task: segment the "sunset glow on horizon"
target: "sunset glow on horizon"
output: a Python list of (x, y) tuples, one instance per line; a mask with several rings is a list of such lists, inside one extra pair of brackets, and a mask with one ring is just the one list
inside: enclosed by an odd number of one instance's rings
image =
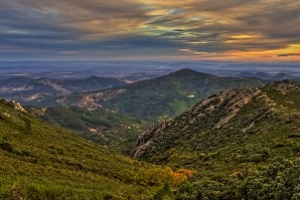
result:
[(112, 0), (108, 1), (98, 0), (88, 0), (84, 1), (76, 0), (3, 0), (0, 3), (0, 60), (107, 60), (126, 59), (139, 60), (143, 59), (152, 60), (221, 60), (244, 61), (300, 61), (300, 1), (284, 0), (254, 0), (250, 1), (238, 0), (210, 1), (206, 0)]

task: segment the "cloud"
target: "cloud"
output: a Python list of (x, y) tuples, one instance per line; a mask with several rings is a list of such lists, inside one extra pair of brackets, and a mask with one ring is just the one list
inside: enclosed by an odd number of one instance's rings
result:
[(127, 0), (112, 0), (104, 3), (94, 0), (81, 1), (77, 0), (66, 0), (62, 1), (58, 0), (53, 0), (49, 1), (45, 0), (4, 0), (0, 2), (0, 16), (1, 18), (0, 25), (16, 31), (26, 31), (29, 33), (37, 31), (53, 31), (58, 32), (62, 31), (70, 35), (70, 39), (75, 37), (88, 39), (89, 37), (96, 39), (102, 39), (119, 32), (123, 33), (134, 28), (140, 24), (145, 16), (143, 10), (139, 9), (140, 6)]
[(218, 57), (226, 55), (235, 55), (243, 57), (243, 52), (257, 57), (260, 53), (265, 57), (288, 57), (280, 55), (297, 55), (298, 48), (288, 48), (291, 46), (300, 44), (300, 28), (299, 24), (300, 18), (300, 2), (289, 0), (284, 2), (271, 0), (255, 0), (251, 1), (239, 0), (227, 0), (214, 2), (209, 0), (187, 0), (183, 1), (175, 0), (112, 0), (108, 1), (90, 0), (1, 0), (0, 5), (0, 41), (3, 51), (7, 48), (9, 52), (40, 51), (52, 53), (67, 52), (66, 55), (75, 54), (84, 56), (87, 51), (101, 52), (101, 54), (110, 55), (115, 53), (127, 55), (131, 53), (135, 55), (140, 48), (139, 56), (143, 53), (154, 55), (171, 55), (177, 56), (181, 53), (200, 56), (213, 56)]
[(279, 54), (276, 56), (281, 57), (287, 57), (300, 56), (300, 53), (288, 53), (286, 54)]
[[(191, 49), (196, 49), (187, 45), (197, 41), (201, 44), (201, 42), (211, 43), (216, 52), (222, 51), (235, 50), (246, 51), (283, 49), (292, 44), (296, 44), (300, 43), (300, 26), (297, 25), (300, 20), (299, 2), (291, 1), (286, 2), (266, 0), (245, 1), (241, 0), (228, 0), (217, 2), (213, 2), (205, 0), (199, 0), (195, 1), (191, 0), (185, 1), (166, 1), (160, 4), (159, 1), (149, 0), (148, 3), (166, 9), (176, 9), (176, 7), (181, 7), (179, 16), (173, 15), (165, 16), (160, 20), (156, 18), (153, 24), (164, 26), (174, 30), (177, 28), (184, 30), (184, 33), (175, 33), (170, 31), (162, 34), (165, 37), (174, 38), (187, 43), (186, 48)], [(237, 35), (247, 35), (249, 33), (260, 37), (236, 38), (232, 38)], [(203, 36), (206, 36), (205, 40)]]

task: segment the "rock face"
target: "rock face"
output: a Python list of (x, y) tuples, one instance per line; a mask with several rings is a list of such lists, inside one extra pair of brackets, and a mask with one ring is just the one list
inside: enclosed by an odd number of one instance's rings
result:
[(21, 111), (19, 112), (27, 113), (26, 109), (23, 107), (22, 106), (20, 103), (13, 100), (11, 101), (7, 101), (4, 99), (0, 97), (0, 101), (5, 104), (12, 106), (16, 111)]
[(280, 94), (285, 95), (298, 89), (299, 87), (295, 81), (287, 80), (285, 80), (281, 82), (272, 82), (266, 86), (269, 88), (271, 88), (275, 90), (280, 93)]
[(21, 104), (15, 101), (11, 101), (11, 105), (13, 106), (15, 110), (25, 113), (27, 113), (27, 112), (21, 105)]
[(136, 145), (135, 148), (131, 153), (133, 157), (138, 157), (151, 145), (154, 140), (155, 139), (160, 136), (163, 131), (169, 126), (172, 124), (165, 122), (163, 122), (156, 125), (151, 126), (148, 130), (141, 135), (140, 135)]

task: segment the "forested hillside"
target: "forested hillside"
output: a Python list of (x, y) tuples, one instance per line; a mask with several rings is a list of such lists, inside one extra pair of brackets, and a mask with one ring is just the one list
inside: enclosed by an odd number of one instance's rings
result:
[(224, 91), (201, 101), (188, 111), (173, 120), (154, 125), (140, 137), (132, 151), (132, 155), (140, 159), (159, 164), (168, 164), (175, 168), (183, 167), (196, 171), (196, 175), (178, 191), (177, 199), (194, 199), (198, 196), (209, 199), (298, 199), (299, 195), (300, 173), (299, 157), (300, 149), (299, 141), (300, 137), (300, 86), (287, 80), (282, 82), (272, 83), (260, 89), (249, 87)]

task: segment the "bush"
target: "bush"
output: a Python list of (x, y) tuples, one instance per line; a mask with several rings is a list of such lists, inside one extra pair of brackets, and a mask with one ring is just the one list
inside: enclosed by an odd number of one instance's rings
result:
[(29, 119), (25, 118), (24, 119), (24, 124), (25, 122), (24, 126), (21, 127), (20, 130), (22, 133), (27, 134), (31, 134), (32, 132), (32, 128), (31, 121)]
[(163, 198), (167, 195), (171, 195), (171, 188), (169, 182), (165, 182), (163, 186), (154, 194), (153, 199), (158, 200), (163, 200)]
[(195, 200), (202, 199), (202, 194), (198, 187), (196, 183), (191, 183), (187, 181), (183, 183), (177, 191), (176, 193), (175, 200)]
[(271, 164), (263, 171), (255, 175), (250, 176), (245, 180), (240, 189), (241, 199), (257, 199), (258, 198), (264, 200), (271, 199), (275, 200), (290, 199), (297, 199), (300, 195), (299, 184), (300, 186), (300, 179), (299, 175), (300, 173), (300, 161), (290, 162), (286, 160), (281, 159)]

